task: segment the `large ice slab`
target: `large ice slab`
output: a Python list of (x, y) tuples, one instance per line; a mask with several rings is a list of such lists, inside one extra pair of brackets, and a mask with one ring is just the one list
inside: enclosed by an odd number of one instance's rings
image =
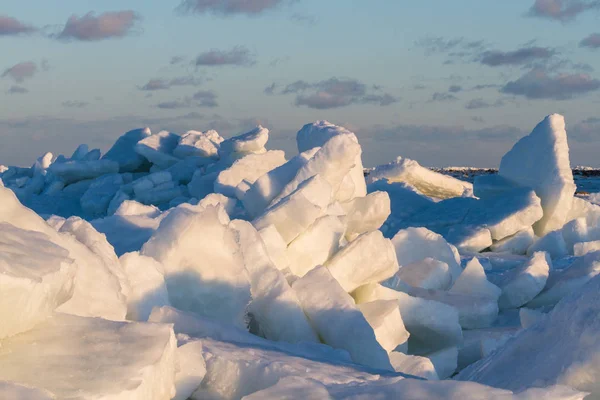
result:
[(250, 286), (239, 246), (236, 242), (235, 232), (227, 226), (228, 217), (222, 208), (210, 206), (204, 210), (199, 209), (194, 211), (189, 208), (177, 208), (172, 211), (162, 220), (158, 229), (148, 242), (144, 244), (140, 254), (153, 257), (165, 267), (165, 279), (171, 304), (175, 307), (209, 317), (241, 327), (245, 327), (245, 318), (246, 308), (251, 299)]
[[(360, 364), (384, 370), (392, 370), (386, 350), (378, 343), (373, 329), (362, 314), (356, 307), (352, 298), (335, 279), (325, 267), (317, 267), (303, 277), (295, 281), (292, 286), (296, 292), (303, 308), (313, 326), (324, 342), (334, 347), (347, 350), (354, 361)], [(347, 333), (340, 335), (341, 331)]]
[(472, 295), (491, 298), (497, 300), (500, 296), (502, 292), (500, 288), (489, 281), (487, 278), (483, 267), (477, 258), (473, 258), (467, 263), (465, 268), (459, 277), (448, 292), (452, 293)]
[(545, 216), (533, 226), (537, 235), (542, 236), (549, 232), (560, 228), (566, 223), (573, 201), (573, 196), (576, 190), (570, 165), (568, 143), (564, 117), (558, 114), (552, 114), (544, 119), (529, 135), (521, 139), (502, 159), (499, 171), (499, 175), (513, 181), (522, 186), (533, 188), (541, 200)]
[(442, 199), (453, 197), (458, 197), (469, 194), (472, 194), (473, 188), (472, 184), (446, 175), (441, 174), (421, 166), (417, 161), (401, 157), (399, 157), (393, 162), (385, 165), (379, 166), (369, 173), (367, 180), (369, 184), (381, 179), (386, 179), (391, 182), (404, 182), (414, 187), (421, 193), (427, 196)]
[(224, 139), (214, 130), (209, 130), (205, 132), (200, 132), (191, 130), (182, 135), (177, 146), (173, 151), (174, 156), (182, 159), (188, 157), (199, 157), (217, 159), (218, 157), (218, 151), (220, 144)]
[[(452, 281), (452, 277), (447, 263), (429, 257), (424, 259), (401, 267), (393, 279), (403, 282), (411, 286), (418, 287), (425, 289), (433, 289), (446, 290), (450, 288)], [(399, 284), (392, 280), (392, 286)]]
[(161, 324), (115, 322), (94, 318), (86, 318), (60, 314), (55, 315), (29, 331), (4, 340), (0, 349), (0, 380), (7, 380), (33, 387), (47, 390), (60, 399), (165, 400), (174, 395), (175, 359), (176, 342), (172, 327)]
[(39, 232), (23, 230), (7, 223), (0, 223), (0, 290), (1, 294), (0, 299), (0, 339), (28, 330), (45, 319), (59, 306), (71, 298), (74, 288), (74, 280), (77, 266), (69, 256), (68, 251), (52, 242), (48, 236)]
[(153, 134), (139, 141), (134, 148), (137, 153), (145, 158), (152, 163), (163, 169), (171, 166), (177, 163), (180, 160), (172, 154), (177, 145), (181, 137), (168, 131), (160, 131), (159, 133)]
[(406, 329), (401, 316), (397, 300), (379, 300), (373, 302), (363, 303), (357, 306), (374, 330), (377, 340), (385, 350), (389, 353), (398, 348), (406, 352), (408, 345), (407, 341), (410, 335)]
[(221, 142), (219, 149), (219, 155), (221, 158), (229, 156), (233, 153), (237, 153), (241, 155), (256, 153), (263, 153), (265, 150), (265, 146), (269, 137), (269, 130), (259, 125), (254, 129), (248, 132), (231, 138)]
[(118, 163), (120, 172), (133, 172), (139, 169), (147, 162), (146, 159), (135, 151), (135, 145), (140, 141), (152, 135), (148, 127), (140, 129), (136, 129), (128, 132), (119, 137), (110, 149), (102, 158), (102, 159), (114, 161)]
[[(595, 278), (580, 290), (573, 292), (559, 304), (546, 318), (524, 331), (486, 358), (461, 372), (457, 378), (461, 380), (468, 380), (520, 392), (528, 388), (558, 384), (566, 385), (582, 391), (591, 392), (595, 396), (600, 395), (600, 385), (598, 379), (600, 372), (600, 334), (600, 318), (598, 318), (600, 299), (600, 278)], [(532, 360), (536, 361), (533, 369)]]
[(347, 226), (346, 237), (350, 240), (363, 233), (370, 231), (379, 229), (387, 219), (391, 213), (390, 198), (386, 192), (376, 191), (364, 197), (357, 197), (350, 201), (342, 204), (347, 216), (346, 221)]
[(117, 173), (119, 172), (119, 164), (114, 161), (106, 159), (101, 160), (85, 161), (73, 160), (53, 163), (48, 169), (53, 175), (57, 177), (66, 184), (72, 183), (88, 179), (92, 179), (106, 174)]

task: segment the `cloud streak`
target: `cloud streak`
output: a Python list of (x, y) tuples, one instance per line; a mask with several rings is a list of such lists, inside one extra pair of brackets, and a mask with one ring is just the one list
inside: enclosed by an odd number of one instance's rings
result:
[(544, 18), (564, 22), (572, 21), (581, 14), (594, 9), (600, 9), (600, 1), (598, 0), (589, 1), (577, 0), (536, 0), (529, 11), (528, 15), (534, 17)]
[(182, 13), (193, 13), (202, 14), (209, 13), (224, 16), (228, 16), (238, 14), (243, 14), (251, 16), (255, 16), (267, 11), (278, 7), (282, 4), (288, 2), (287, 0), (183, 0), (176, 10)]
[(182, 77), (178, 77), (170, 79), (151, 79), (144, 85), (138, 88), (143, 91), (150, 91), (167, 90), (174, 86), (198, 86), (202, 84), (202, 80), (191, 76), (186, 76)]
[(597, 49), (600, 48), (600, 33), (594, 33), (584, 39), (580, 42), (580, 47), (585, 47), (593, 49)]
[(527, 47), (507, 52), (499, 51), (486, 51), (481, 54), (480, 63), (492, 67), (522, 65), (538, 60), (547, 60), (556, 54), (554, 50), (548, 48), (536, 47)]
[(58, 40), (70, 41), (68, 40), (91, 41), (97, 41), (114, 38), (121, 38), (131, 34), (135, 24), (139, 17), (134, 11), (128, 10), (120, 11), (108, 12), (97, 15), (92, 12), (88, 13), (81, 17), (73, 15), (69, 18), (63, 30), (57, 36)]
[(32, 33), (36, 31), (37, 29), (22, 22), (14, 18), (0, 15), (0, 36), (13, 36)]
[(237, 46), (232, 49), (227, 51), (215, 49), (205, 52), (197, 56), (194, 62), (197, 67), (207, 67), (230, 66), (251, 66), (256, 63), (255, 58), (245, 46)]
[(565, 74), (551, 75), (541, 69), (534, 69), (516, 80), (509, 82), (500, 90), (502, 93), (523, 96), (529, 99), (544, 99), (565, 100), (600, 89), (600, 81), (591, 77), (586, 74)]
[(38, 70), (37, 65), (33, 62), (30, 61), (26, 62), (19, 63), (7, 69), (2, 73), (1, 78), (11, 78), (16, 82), (21, 83), (28, 79), (32, 78), (36, 74)]

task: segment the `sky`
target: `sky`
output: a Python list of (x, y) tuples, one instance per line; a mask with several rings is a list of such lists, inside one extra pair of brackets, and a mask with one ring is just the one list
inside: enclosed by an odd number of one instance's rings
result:
[(497, 167), (503, 154), (547, 115), (556, 112), (566, 116), (572, 164), (600, 167), (600, 12), (600, 0), (164, 0), (158, 1), (136, 0), (3, 0), (0, 10), (0, 164), (27, 166), (47, 151), (70, 155), (80, 143), (106, 151), (121, 133), (147, 125), (155, 132), (164, 129), (181, 134), (189, 130), (217, 129), (225, 138), (241, 133), (261, 124), (271, 130), (269, 146), (296, 154), (295, 134), (304, 124), (323, 119), (355, 131), (362, 146), (365, 166), (373, 166), (389, 162), (400, 156), (412, 158), (427, 166), (462, 166)]

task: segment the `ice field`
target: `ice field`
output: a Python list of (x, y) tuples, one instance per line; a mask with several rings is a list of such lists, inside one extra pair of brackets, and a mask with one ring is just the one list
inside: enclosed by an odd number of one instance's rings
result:
[(404, 157), (364, 172), (361, 145), (353, 132), (325, 121), (306, 124), (297, 134), (297, 155), (267, 149), (269, 133), (263, 126), (226, 140), (213, 130), (179, 134), (138, 129), (123, 134), (105, 154), (81, 144), (71, 156), (44, 154), (29, 168), (0, 166), (0, 399), (162, 400), (217, 399), (446, 399), (551, 400), (600, 399), (600, 198), (589, 172), (573, 174), (564, 117), (555, 113), (545, 118), (503, 157), (497, 173), (455, 169), (434, 171)]

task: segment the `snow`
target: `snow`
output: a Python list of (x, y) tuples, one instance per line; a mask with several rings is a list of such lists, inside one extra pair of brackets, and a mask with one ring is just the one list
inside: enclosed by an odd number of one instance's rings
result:
[(310, 379), (306, 379), (298, 377), (289, 376), (280, 379), (276, 384), (266, 389), (258, 391), (250, 395), (243, 397), (243, 400), (274, 400), (292, 397), (310, 400), (326, 400), (331, 399), (325, 386), (318, 382)]
[(172, 328), (168, 325), (116, 322), (99, 319), (57, 314), (29, 331), (3, 340), (0, 350), (0, 380), (7, 380), (34, 388), (44, 388), (60, 399), (74, 398), (83, 399), (164, 400), (174, 395), (175, 359), (176, 340)]
[(185, 311), (190, 311), (241, 327), (245, 326), (245, 318), (246, 308), (250, 301), (250, 285), (239, 246), (236, 242), (235, 233), (228, 225), (228, 218), (222, 208), (211, 206), (198, 212), (185, 208), (177, 208), (161, 221), (159, 228), (143, 246), (140, 253), (145, 256), (153, 257), (164, 266), (166, 283), (170, 301), (173, 306)]
[(0, 381), (0, 398), (11, 400), (55, 400), (56, 397), (47, 391), (29, 387), (22, 385), (16, 384), (12, 382), (6, 382)]
[[(457, 378), (461, 380), (467, 380), (516, 391), (520, 391), (533, 387), (549, 386), (555, 384), (567, 385), (579, 390), (592, 393), (596, 396), (600, 395), (600, 386), (597, 379), (599, 373), (600, 339), (598, 332), (600, 328), (600, 318), (593, 317), (598, 313), (600, 286), (600, 278), (596, 278), (579, 290), (572, 292), (545, 318), (521, 333), (484, 359), (461, 372)], [(532, 360), (535, 360), (535, 368), (532, 368)]]
[[(373, 329), (356, 306), (352, 298), (336, 280), (325, 267), (318, 267), (293, 283), (292, 287), (296, 292), (304, 311), (315, 329), (324, 342), (336, 348), (347, 350), (355, 362), (370, 367), (385, 370), (392, 370), (386, 350), (378, 343)], [(339, 332), (347, 333), (341, 336)]]
[(537, 235), (542, 236), (554, 230), (559, 229), (567, 222), (567, 218), (572, 205), (573, 197), (576, 189), (569, 160), (569, 151), (564, 116), (553, 114), (544, 119), (529, 135), (521, 139), (502, 159), (498, 174), (522, 186), (533, 188), (541, 200), (545, 216), (533, 226)]

